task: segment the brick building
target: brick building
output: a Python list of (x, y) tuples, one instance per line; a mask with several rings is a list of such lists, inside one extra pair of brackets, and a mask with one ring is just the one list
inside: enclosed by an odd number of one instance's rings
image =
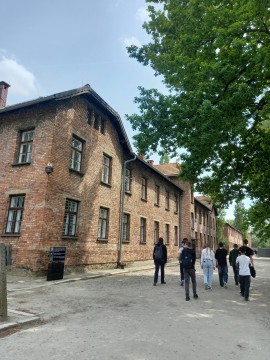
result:
[(194, 196), (192, 187), (190, 183), (179, 178), (180, 167), (178, 163), (172, 163), (168, 164), (155, 165), (155, 168), (162, 172), (174, 182), (180, 186), (184, 191), (181, 200), (182, 228), (183, 236), (192, 240), (197, 256), (199, 256), (203, 247), (209, 242), (212, 248), (216, 249), (216, 223), (217, 209), (211, 201), (206, 196)]
[[(228, 249), (231, 250), (233, 249), (233, 245), (237, 243), (239, 247), (243, 245), (243, 234), (237, 229), (228, 223), (225, 223), (224, 228), (224, 236), (227, 240), (228, 242)], [(251, 246), (251, 242), (249, 240), (249, 246)]]
[(139, 156), (134, 155), (119, 115), (88, 85), (81, 88), (52, 95), (23, 103), (5, 107), (8, 84), (0, 82), (0, 93), (4, 90), (0, 113), (0, 150), (2, 155), (0, 162), (0, 241), (12, 246), (13, 267), (35, 271), (47, 270), (50, 247), (65, 246), (66, 250), (65, 268), (85, 268), (102, 264), (121, 264), (125, 262), (151, 259), (154, 242), (162, 235), (168, 248), (168, 258), (176, 258), (179, 244), (186, 226), (183, 212), (180, 207), (181, 199), (185, 198), (182, 187)]

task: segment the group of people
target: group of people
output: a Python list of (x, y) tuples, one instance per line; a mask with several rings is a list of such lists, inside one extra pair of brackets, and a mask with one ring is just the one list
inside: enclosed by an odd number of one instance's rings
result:
[[(228, 278), (228, 267), (227, 260), (228, 252), (224, 247), (224, 245), (221, 241), (218, 248), (215, 253), (210, 247), (210, 244), (206, 244), (205, 248), (201, 252), (200, 264), (203, 271), (203, 275), (205, 290), (212, 290), (213, 274), (213, 270), (218, 269), (219, 283), (221, 287), (227, 288)], [(244, 238), (243, 245), (239, 249), (237, 243), (229, 253), (229, 262), (233, 269), (235, 285), (238, 286), (240, 283), (240, 294), (244, 297), (245, 301), (249, 300), (250, 279), (251, 275), (250, 268), (254, 268), (253, 257), (253, 251), (248, 245), (248, 240)], [(183, 238), (182, 245), (179, 249), (180, 275), (180, 285), (185, 287), (186, 302), (190, 300), (190, 295), (189, 291), (190, 285), (190, 279), (192, 284), (193, 298), (198, 299), (196, 284), (196, 274), (195, 269), (196, 255), (195, 251), (192, 247), (192, 243), (187, 238)], [(167, 261), (167, 249), (163, 242), (163, 238), (159, 238), (158, 243), (154, 246), (153, 256), (155, 267), (154, 281), (153, 285), (156, 286), (158, 281), (159, 267), (161, 270), (161, 284), (166, 284), (165, 279), (164, 268)]]

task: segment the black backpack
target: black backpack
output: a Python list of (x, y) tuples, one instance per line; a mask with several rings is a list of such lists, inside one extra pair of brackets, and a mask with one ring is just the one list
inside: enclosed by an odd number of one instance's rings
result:
[(155, 246), (154, 255), (154, 259), (157, 260), (163, 260), (164, 258), (162, 247), (163, 246)]
[(193, 268), (193, 251), (194, 250), (185, 248), (186, 249), (183, 249), (181, 256), (181, 263), (183, 268), (187, 268), (188, 269)]

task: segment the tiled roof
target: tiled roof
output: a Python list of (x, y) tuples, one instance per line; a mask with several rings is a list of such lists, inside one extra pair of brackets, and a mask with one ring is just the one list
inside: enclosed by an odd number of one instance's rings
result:
[(165, 164), (153, 165), (153, 166), (162, 173), (167, 176), (177, 176), (179, 174), (180, 170), (180, 164), (178, 163), (167, 163), (169, 164)]

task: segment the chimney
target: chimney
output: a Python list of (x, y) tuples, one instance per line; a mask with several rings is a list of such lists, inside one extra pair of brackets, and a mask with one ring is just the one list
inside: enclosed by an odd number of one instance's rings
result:
[(155, 165), (154, 164), (154, 160), (147, 160), (147, 163), (151, 166)]
[(10, 85), (3, 81), (1, 81), (0, 84), (0, 108), (2, 107), (3, 109), (6, 105), (6, 103), (7, 97), (8, 89), (10, 86)]
[(138, 156), (140, 159), (144, 160), (144, 154), (143, 153), (139, 153)]

